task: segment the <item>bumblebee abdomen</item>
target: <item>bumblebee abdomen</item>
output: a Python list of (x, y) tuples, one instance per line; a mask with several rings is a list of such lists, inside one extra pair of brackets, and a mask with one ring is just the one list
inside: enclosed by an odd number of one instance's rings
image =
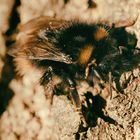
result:
[(83, 49), (81, 49), (79, 57), (79, 63), (82, 65), (84, 65), (88, 63), (91, 57), (94, 50), (94, 46), (89, 44), (90, 45), (86, 45)]
[[(93, 52), (95, 52), (92, 50), (97, 50), (94, 48), (100, 47), (103, 49), (104, 44), (104, 40), (109, 36), (108, 30), (105, 27), (107, 26), (102, 26), (97, 24), (89, 25), (85, 23), (73, 23), (68, 27), (57, 30), (57, 33), (55, 30), (51, 32), (48, 33), (48, 38), (51, 40), (55, 47), (61, 49), (62, 52), (69, 55), (72, 59), (73, 61), (77, 61), (81, 64), (83, 65), (87, 64), (91, 57)], [(100, 43), (101, 45), (101, 46), (99, 45)], [(55, 37), (55, 41), (54, 39)]]

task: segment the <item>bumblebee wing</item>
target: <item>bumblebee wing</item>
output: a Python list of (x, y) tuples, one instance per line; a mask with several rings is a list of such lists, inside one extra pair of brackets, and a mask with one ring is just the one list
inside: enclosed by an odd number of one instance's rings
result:
[(39, 30), (46, 29), (58, 29), (62, 28), (61, 29), (66, 27), (70, 25), (72, 22), (70, 21), (68, 21), (60, 19), (53, 18), (53, 17), (42, 16), (34, 19), (33, 19), (26, 23), (22, 25), (19, 25), (18, 28), (19, 31), (22, 32), (30, 34), (32, 34), (39, 31)]
[(14, 47), (12, 47), (12, 48), (8, 50), (8, 54), (14, 57), (18, 57), (23, 58), (34, 60), (36, 59), (37, 60), (49, 60), (63, 62), (68, 64), (72, 63), (72, 60), (70, 56), (63, 53), (59, 50), (54, 48), (52, 48), (47, 44), (48, 45), (47, 47), (45, 46), (47, 48), (41, 48), (42, 46), (40, 48), (40, 45), (32, 46), (29, 47), (28, 45), (28, 48), (23, 46), (23, 49), (18, 48)]
[(69, 22), (67, 21), (61, 20), (57, 20), (53, 18), (44, 17), (40, 17), (25, 24), (19, 27), (20, 31), (16, 38), (16, 42), (13, 47), (12, 46), (10, 50), (9, 48), (8, 54), (14, 57), (21, 57), (30, 59), (47, 60), (57, 61), (67, 63), (72, 63), (71, 57), (68, 55), (64, 53), (58, 48), (57, 48), (51, 43), (49, 43), (48, 39), (45, 35), (45, 33), (46, 31), (51, 29), (55, 30), (58, 29), (63, 28), (69, 25)]

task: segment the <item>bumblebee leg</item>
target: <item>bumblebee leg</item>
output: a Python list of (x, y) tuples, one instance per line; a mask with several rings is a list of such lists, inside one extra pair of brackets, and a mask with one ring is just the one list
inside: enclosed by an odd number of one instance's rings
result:
[(91, 63), (89, 63), (86, 69), (85, 74), (86, 79), (89, 75), (89, 71), (91, 66), (93, 71), (93, 72), (96, 78), (95, 78), (97, 82), (99, 87), (102, 89), (104, 89), (104, 87), (108, 87), (109, 85), (109, 88), (107, 88), (108, 90), (109, 95), (110, 93), (110, 100), (112, 97), (112, 87), (114, 90), (114, 87), (112, 85), (112, 76), (111, 72), (109, 72), (108, 77), (109, 77), (109, 81), (107, 83), (106, 78), (105, 80), (102, 74), (98, 69), (96, 62), (96, 61), (94, 58), (92, 62), (91, 60)]
[(96, 72), (96, 74), (95, 74), (99, 79), (101, 84), (105, 87), (109, 87), (108, 90), (108, 91), (110, 95), (110, 99), (112, 99), (112, 90), (115, 90), (116, 92), (116, 88), (112, 85), (112, 74), (110, 71), (108, 74), (108, 81), (105, 81), (102, 76), (99, 72), (95, 70), (94, 73)]
[(85, 79), (87, 79), (89, 75), (89, 73), (91, 66), (97, 67), (95, 66), (97, 66), (96, 61), (96, 59), (94, 59), (89, 63), (88, 64), (85, 70)]
[(89, 75), (89, 71), (91, 66), (92, 68), (92, 69), (95, 75), (100, 81), (102, 83), (104, 83), (105, 80), (104, 79), (101, 73), (101, 71), (100, 73), (98, 69), (97, 68), (96, 59), (93, 59), (88, 65), (85, 72), (86, 79)]
[(47, 98), (51, 99), (50, 100), (50, 104), (54, 103), (53, 102), (53, 98), (54, 94), (55, 85), (53, 84), (52, 77), (54, 74), (53, 70), (51, 66), (49, 66), (47, 70), (42, 77), (40, 81), (40, 84), (43, 85), (45, 92), (46, 99)]
[(80, 118), (85, 128), (87, 125), (87, 123), (84, 116), (83, 116), (81, 103), (80, 100), (78, 93), (76, 89), (76, 84), (75, 83), (71, 78), (67, 77), (66, 80), (68, 81), (70, 88), (69, 94), (70, 94), (72, 100), (74, 105), (76, 106), (76, 110), (78, 111)]
[(80, 99), (78, 93), (76, 89), (76, 85), (75, 82), (68, 77), (67, 76), (67, 80), (70, 87), (69, 86), (70, 91), (71, 92), (69, 92), (72, 99), (73, 103), (76, 107), (77, 109), (80, 108), (81, 108), (81, 104)]
[(110, 99), (112, 99), (112, 89), (114, 89), (115, 91), (115, 89), (112, 84), (112, 74), (110, 71), (108, 74), (108, 80), (109, 78), (108, 82), (104, 80), (103, 76), (100, 74), (102, 73), (100, 73), (95, 69), (93, 70), (95, 75), (96, 75), (97, 78), (99, 78), (100, 82), (103, 86), (105, 86), (109, 85), (109, 87), (108, 91), (110, 95)]
[(47, 99), (48, 98), (50, 102), (50, 105), (54, 104), (53, 103), (53, 97), (55, 92), (54, 89), (55, 91), (55, 86), (54, 86), (52, 81), (51, 81), (46, 85), (44, 87), (45, 91), (45, 95)]
[(93, 71), (95, 75), (100, 81), (100, 83), (104, 83), (104, 81), (105, 81), (103, 77), (99, 71), (97, 69), (93, 68)]
[(112, 73), (110, 71), (108, 75), (110, 76), (108, 76), (109, 78), (109, 89), (110, 95), (110, 99), (112, 99)]

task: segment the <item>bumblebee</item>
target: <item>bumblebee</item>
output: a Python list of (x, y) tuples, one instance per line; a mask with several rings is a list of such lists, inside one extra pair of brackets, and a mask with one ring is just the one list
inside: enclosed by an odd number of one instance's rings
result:
[[(89, 23), (77, 21), (68, 21), (44, 16), (32, 20), (25, 24), (20, 26), (18, 33), (16, 37), (16, 41), (8, 51), (8, 54), (14, 57), (14, 61), (16, 66), (16, 69), (20, 75), (24, 76), (24, 74), (28, 73), (28, 67), (33, 66), (41, 70), (40, 82), (45, 88), (49, 86), (53, 89), (59, 84), (66, 85), (68, 86), (68, 90), (72, 100), (76, 107), (76, 108), (81, 109), (81, 104), (79, 96), (76, 87), (76, 81), (82, 79), (88, 80), (91, 76), (92, 71), (98, 79), (102, 80), (101, 73), (98, 67), (101, 63), (106, 55), (108, 55), (112, 52), (118, 52), (119, 48), (123, 43), (122, 38), (119, 33), (120, 30), (125, 30), (125, 27), (133, 25), (135, 22), (135, 20), (128, 22), (119, 22), (115, 24), (97, 23)], [(51, 81), (55, 79), (56, 78), (58, 82), (52, 84)], [(124, 34), (123, 38), (127, 37)]]

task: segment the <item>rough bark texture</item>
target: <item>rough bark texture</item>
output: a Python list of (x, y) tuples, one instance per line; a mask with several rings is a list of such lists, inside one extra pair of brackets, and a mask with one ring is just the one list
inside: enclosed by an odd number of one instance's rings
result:
[[(9, 57), (7, 58), (5, 54), (6, 47), (5, 43), (6, 41), (4, 37), (9, 35), (11, 30), (18, 24), (27, 22), (29, 20), (40, 15), (55, 16), (64, 19), (74, 19), (83, 20), (89, 22), (93, 22), (101, 20), (109, 20), (110, 22), (114, 22), (120, 20), (130, 19), (139, 14), (140, 2), (139, 0), (97, 0), (96, 5), (92, 6), (88, 5), (88, 0), (21, 0), (14, 4), (14, 0), (0, 0), (0, 20), (1, 18), (0, 27), (0, 76), (1, 80), (0, 85), (0, 140), (59, 140), (76, 140), (80, 139), (95, 140), (140, 140), (140, 75), (139, 68), (136, 68), (130, 72), (126, 72), (122, 74), (120, 83), (122, 83), (128, 79), (128, 83), (124, 90), (123, 94), (113, 91), (113, 96), (111, 100), (96, 96), (95, 103), (93, 101), (93, 106), (97, 111), (93, 115), (93, 126), (84, 129), (80, 126), (80, 118), (71, 102), (66, 95), (54, 96), (52, 107), (49, 105), (49, 101), (45, 97), (43, 88), (34, 82), (36, 72), (25, 76), (21, 79), (15, 79), (14, 76), (13, 67)], [(128, 28), (128, 32), (132, 32), (135, 33), (138, 40), (137, 47), (140, 47), (140, 18), (138, 17), (136, 24), (133, 26)], [(93, 90), (84, 83), (82, 83), (77, 87), (80, 94), (82, 94), (88, 90)]]

